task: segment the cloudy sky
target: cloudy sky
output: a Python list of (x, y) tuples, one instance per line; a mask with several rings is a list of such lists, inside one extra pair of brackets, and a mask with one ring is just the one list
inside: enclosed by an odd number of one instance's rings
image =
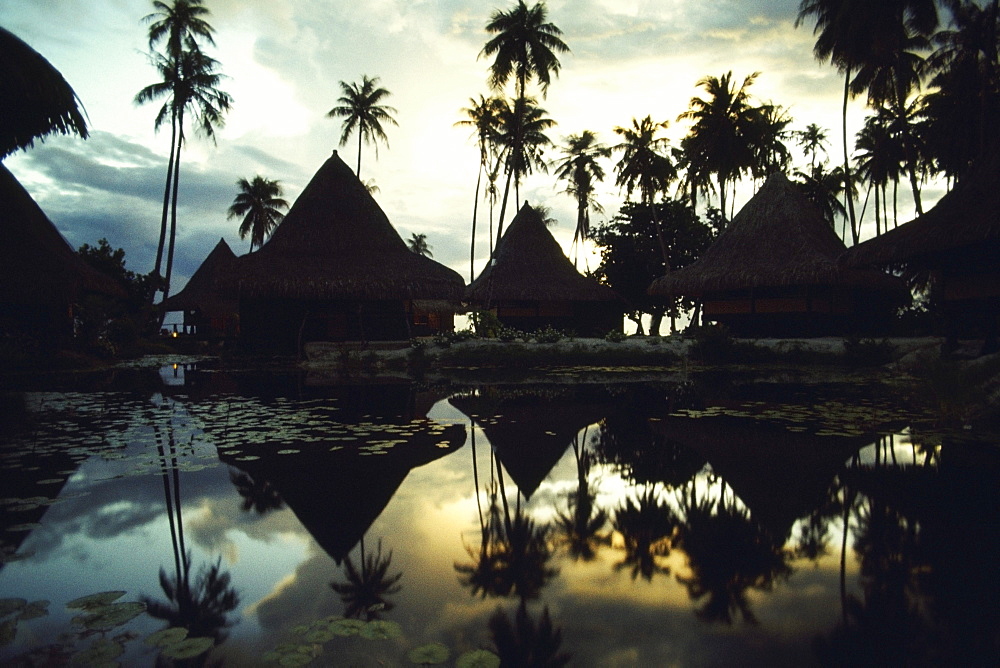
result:
[[(179, 289), (221, 236), (241, 255), (250, 245), (237, 236), (238, 221), (225, 218), (239, 179), (260, 175), (281, 181), (291, 202), (338, 144), (341, 120), (325, 117), (339, 96), (339, 83), (376, 75), (391, 92), (399, 126), (388, 128), (389, 146), (362, 152), (362, 178), (378, 184), (377, 200), (403, 238), (425, 233), (436, 259), (469, 276), (468, 252), (478, 153), (467, 129), (453, 126), (472, 97), (487, 93), (487, 61), (479, 58), (491, 13), (513, 3), (471, 0), (208, 0), (217, 47), (208, 51), (219, 60), (235, 105), (215, 144), (192, 135), (183, 155), (174, 293)], [(813, 122), (830, 129), (833, 155), (839, 143), (841, 80), (833, 67), (814, 61), (812, 26), (793, 27), (800, 0), (549, 0), (549, 19), (561, 28), (572, 52), (561, 57), (562, 69), (542, 104), (558, 124), (549, 135), (556, 141), (589, 128), (609, 144), (616, 143), (612, 129), (648, 115), (671, 123), (668, 135), (676, 142), (687, 129), (675, 120), (688, 106), (700, 77), (733, 71), (735, 81), (760, 70), (752, 94), (787, 108), (798, 130)], [(5, 161), (74, 247), (104, 238), (126, 250), (129, 268), (146, 273), (153, 265), (170, 132), (154, 132), (153, 121), (158, 105), (134, 106), (134, 94), (157, 78), (149, 62), (144, 17), (153, 10), (150, 0), (6, 0), (0, 4), (0, 24), (29, 43), (62, 72), (84, 104), (93, 132), (88, 141), (58, 135)], [(520, 194), (532, 203), (550, 206), (558, 224), (551, 230), (568, 251), (575, 217), (573, 202), (550, 175), (531, 176)], [(608, 162), (608, 182), (599, 199), (607, 212), (596, 220), (615, 215), (622, 200)], [(486, 236), (477, 241), (477, 273), (486, 260)], [(859, 102), (852, 111), (850, 133), (857, 132), (863, 111)], [(341, 149), (347, 164), (356, 163), (356, 143)], [(737, 206), (753, 193), (748, 185)]]

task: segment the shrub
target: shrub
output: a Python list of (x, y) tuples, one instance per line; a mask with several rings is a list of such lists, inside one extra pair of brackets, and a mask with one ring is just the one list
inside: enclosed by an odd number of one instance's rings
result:
[(549, 326), (543, 328), (538, 330), (534, 333), (534, 339), (539, 343), (555, 343), (563, 339), (563, 333)]
[(472, 328), (477, 336), (485, 338), (493, 338), (498, 336), (498, 332), (504, 327), (497, 317), (492, 311), (472, 311), (470, 314), (470, 319), (472, 323)]
[(514, 328), (502, 326), (496, 331), (496, 338), (504, 342), (512, 342), (521, 338), (524, 336), (523, 332)]
[(687, 332), (694, 338), (690, 349), (691, 353), (705, 362), (720, 362), (727, 361), (733, 358), (736, 347), (736, 343), (727, 327), (723, 325), (706, 326), (689, 328)]
[(895, 346), (886, 339), (879, 341), (870, 338), (862, 339), (852, 337), (844, 340), (844, 348), (846, 361), (850, 364), (861, 366), (878, 366), (886, 364), (892, 361), (895, 350)]
[(615, 329), (608, 332), (604, 337), (605, 341), (617, 343), (623, 342), (626, 338), (626, 334), (619, 329)]

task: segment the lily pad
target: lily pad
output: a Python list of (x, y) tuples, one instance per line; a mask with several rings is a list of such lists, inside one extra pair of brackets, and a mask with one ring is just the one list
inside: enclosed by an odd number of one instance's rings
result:
[(459, 656), (455, 663), (456, 668), (499, 668), (501, 661), (497, 655), (487, 650), (480, 649), (468, 651)]
[(145, 604), (137, 602), (126, 602), (124, 603), (116, 603), (93, 609), (91, 613), (74, 619), (74, 623), (79, 623), (86, 628), (92, 630), (108, 630), (123, 625), (147, 610)]
[(397, 637), (402, 634), (402, 628), (398, 623), (386, 620), (376, 620), (366, 623), (360, 630), (360, 635), (367, 639), (389, 639)]
[(105, 666), (114, 663), (116, 659), (124, 654), (124, 647), (120, 644), (112, 640), (104, 638), (98, 638), (86, 649), (74, 655), (72, 659), (71, 663), (75, 665), (94, 666)]
[(86, 596), (75, 599), (66, 604), (67, 609), (82, 609), (84, 610), (106, 606), (112, 603), (123, 596), (127, 592), (123, 591), (107, 591)]
[(15, 618), (4, 622), (0, 623), (0, 647), (2, 647), (12, 643), (15, 638), (17, 629), (17, 622)]
[(407, 656), (411, 663), (422, 665), (432, 665), (444, 663), (448, 658), (450, 654), (449, 648), (443, 644), (438, 642), (434, 642), (417, 647), (410, 651)]
[(214, 644), (214, 640), (209, 637), (194, 637), (192, 638), (186, 638), (178, 642), (163, 647), (162, 654), (165, 657), (175, 659), (188, 659), (202, 654), (212, 648)]
[(0, 600), (0, 617), (4, 617), (11, 613), (20, 611), (27, 606), (27, 600), (22, 598), (4, 598)]
[(48, 615), (48, 607), (50, 602), (47, 600), (40, 600), (31, 603), (22, 610), (19, 616), (19, 620), (29, 620)]
[(352, 619), (340, 619), (330, 623), (330, 629), (335, 635), (342, 636), (349, 636), (358, 635), (360, 631), (366, 624), (360, 620)]
[(177, 643), (182, 641), (187, 638), (188, 630), (181, 627), (169, 627), (151, 634), (144, 639), (145, 644), (156, 647), (160, 647)]

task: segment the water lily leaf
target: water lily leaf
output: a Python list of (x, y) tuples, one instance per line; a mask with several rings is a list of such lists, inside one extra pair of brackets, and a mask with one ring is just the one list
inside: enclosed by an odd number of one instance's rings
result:
[(113, 663), (116, 659), (124, 654), (124, 647), (120, 644), (112, 640), (104, 638), (98, 638), (88, 648), (74, 655), (71, 662), (75, 665), (94, 666), (105, 666)]
[(402, 627), (397, 623), (392, 621), (382, 620), (375, 620), (367, 623), (360, 630), (360, 635), (367, 639), (389, 639), (397, 637), (402, 634)]
[(434, 642), (417, 647), (410, 651), (407, 656), (411, 663), (423, 665), (431, 665), (443, 663), (447, 660), (450, 654), (448, 647), (443, 644), (438, 642)]
[(0, 647), (2, 647), (12, 643), (15, 638), (17, 629), (17, 622), (15, 618), (7, 621), (0, 623)]
[(16, 612), (21, 610), (27, 606), (27, 600), (22, 598), (4, 598), (0, 600), (0, 617), (4, 617), (13, 612)]
[(305, 636), (305, 639), (310, 642), (317, 643), (324, 643), (333, 639), (335, 635), (333, 631), (328, 628), (320, 628), (309, 631)]
[(174, 644), (182, 641), (187, 638), (188, 630), (181, 627), (169, 627), (151, 634), (144, 639), (145, 644), (156, 647), (164, 646)]
[(66, 604), (67, 609), (82, 609), (84, 610), (101, 607), (108, 605), (125, 595), (126, 591), (109, 591), (98, 593), (78, 598), (71, 601)]
[(115, 603), (95, 609), (90, 614), (78, 618), (81, 625), (88, 629), (95, 630), (108, 630), (124, 624), (147, 610), (145, 604), (137, 602), (126, 602), (124, 603)]
[(31, 603), (23, 609), (19, 616), (19, 620), (29, 620), (48, 615), (48, 607), (50, 602), (47, 600), (40, 600)]
[(313, 657), (310, 655), (305, 653), (295, 652), (296, 653), (283, 654), (279, 660), (279, 664), (283, 666), (299, 666), (306, 665), (312, 661)]
[(459, 656), (455, 663), (456, 668), (499, 668), (501, 661), (497, 655), (487, 650), (480, 649), (468, 651)]
[(214, 639), (207, 637), (195, 637), (193, 638), (186, 638), (178, 642), (163, 647), (162, 654), (165, 657), (175, 659), (188, 659), (202, 654), (212, 648), (214, 644)]
[(365, 625), (365, 622), (353, 619), (340, 619), (330, 623), (330, 629), (335, 635), (342, 636), (348, 636), (357, 635)]

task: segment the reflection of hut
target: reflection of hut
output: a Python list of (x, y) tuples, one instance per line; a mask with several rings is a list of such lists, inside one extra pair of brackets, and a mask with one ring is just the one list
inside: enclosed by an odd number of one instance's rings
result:
[(904, 266), (911, 277), (929, 272), (941, 304), (949, 336), (952, 340), (965, 330), (980, 328), (979, 335), (985, 334), (990, 344), (995, 348), (1000, 311), (1000, 149), (976, 166), (926, 214), (850, 249), (843, 255), (843, 264), (852, 267), (871, 265)]
[(27, 335), (45, 345), (56, 345), (69, 339), (73, 333), (74, 306), (85, 293), (92, 292), (122, 296), (123, 290), (108, 277), (94, 269), (78, 256), (29, 194), (4, 165), (0, 164), (0, 227), (4, 240), (0, 250), (0, 263), (3, 267), (3, 277), (0, 281), (0, 334), (18, 333)]
[(685, 296), (702, 300), (705, 319), (726, 324), (734, 334), (746, 336), (817, 336), (872, 331), (885, 322), (894, 308), (910, 300), (904, 285), (893, 277), (873, 270), (843, 269), (836, 260), (846, 247), (818, 209), (783, 174), (774, 174), (741, 210), (700, 259), (655, 281), (649, 290), (652, 295)]
[(224, 239), (221, 239), (192, 276), (183, 290), (165, 300), (161, 306), (164, 311), (183, 311), (183, 325), (186, 333), (205, 338), (234, 337), (238, 332), (238, 303), (234, 291), (226, 292), (218, 287), (218, 281), (229, 268), (236, 257)]
[(256, 252), (236, 259), (228, 284), (239, 291), (242, 338), (251, 346), (293, 350), (306, 341), (402, 340), (427, 331), (414, 325), (414, 300), (460, 300), (464, 283), (457, 273), (430, 259), (411, 252), (362, 183), (334, 151), (308, 184), (267, 243)]
[(490, 262), (474, 282), (466, 289), (466, 299), (477, 307), (494, 311), (503, 325), (526, 331), (533, 331), (548, 326), (562, 330), (572, 331), (581, 336), (602, 336), (613, 330), (621, 330), (624, 308), (621, 299), (609, 288), (578, 272), (547, 229), (539, 214), (526, 202), (507, 229)]
[(574, 438), (586, 427), (601, 421), (607, 410), (606, 402), (596, 399), (572, 396), (548, 396), (543, 393), (518, 392), (506, 397), (485, 391), (475, 396), (459, 396), (451, 398), (449, 402), (480, 425), (496, 455), (525, 498), (531, 496), (570, 446)]

